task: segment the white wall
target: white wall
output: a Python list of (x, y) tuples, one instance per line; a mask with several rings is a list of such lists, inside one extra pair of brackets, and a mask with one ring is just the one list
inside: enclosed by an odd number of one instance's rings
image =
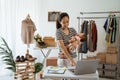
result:
[[(43, 0), (41, 6), (42, 6), (41, 13), (40, 21), (41, 27), (40, 25), (41, 31), (40, 29), (41, 35), (50, 35), (54, 36), (54, 33), (52, 32), (55, 32), (55, 22), (48, 22), (48, 11), (56, 11), (67, 12), (70, 16), (70, 26), (73, 27), (77, 28), (77, 21), (76, 17), (81, 15), (78, 13), (81, 11), (106, 11), (116, 10), (120, 10), (119, 6), (120, 8), (120, 5), (118, 4), (120, 1), (118, 0), (114, 0), (116, 1), (111, 0), (107, 1), (109, 0), (100, 1), (102, 0), (94, 0), (90, 1), (86, 0), (51, 0), (53, 1), (49, 0)], [(49, 30), (49, 31), (47, 31), (43, 32), (43, 29), (48, 30)], [(51, 29), (52, 27), (52, 30), (50, 30), (48, 29)]]

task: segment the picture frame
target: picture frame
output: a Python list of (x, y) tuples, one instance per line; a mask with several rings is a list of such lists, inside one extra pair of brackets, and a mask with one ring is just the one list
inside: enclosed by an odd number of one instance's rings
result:
[(60, 12), (56, 11), (50, 11), (52, 12), (48, 12), (48, 21), (49, 21), (52, 22), (50, 21), (55, 22), (60, 14)]

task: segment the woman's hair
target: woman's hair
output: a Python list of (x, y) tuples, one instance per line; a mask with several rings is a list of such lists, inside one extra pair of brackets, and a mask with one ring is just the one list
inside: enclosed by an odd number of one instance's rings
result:
[(61, 13), (57, 19), (56, 22), (56, 28), (58, 29), (62, 27), (60, 23), (61, 21), (64, 17), (68, 17), (69, 19), (69, 15), (66, 13)]

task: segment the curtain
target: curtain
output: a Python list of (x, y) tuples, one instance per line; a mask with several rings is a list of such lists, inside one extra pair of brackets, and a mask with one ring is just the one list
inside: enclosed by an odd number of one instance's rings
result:
[[(25, 44), (24, 45), (21, 39), (21, 24), (22, 20), (24, 20), (26, 18), (27, 14), (30, 14), (31, 18), (34, 22), (37, 28), (38, 25), (39, 27), (40, 19), (39, 21), (40, 17), (40, 11), (41, 7), (40, 9), (41, 0), (0, 0), (0, 25), (1, 23), (0, 28), (0, 37), (3, 37), (5, 39), (13, 53), (14, 57), (14, 58), (18, 55), (24, 55), (26, 51), (27, 47)], [(7, 73), (4, 68), (5, 68), (5, 65), (1, 59), (0, 60), (0, 73), (2, 72), (3, 74), (0, 75), (3, 75)], [(5, 73), (3, 73), (4, 71)]]

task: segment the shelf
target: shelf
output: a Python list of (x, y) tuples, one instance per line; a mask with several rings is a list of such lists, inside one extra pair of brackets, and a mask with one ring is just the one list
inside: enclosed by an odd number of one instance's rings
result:
[(32, 61), (26, 61), (24, 62), (16, 62), (16, 72), (14, 74), (14, 80), (18, 80), (16, 79), (21, 78), (23, 80), (35, 80), (35, 72), (34, 74), (35, 70), (35, 66), (33, 65), (35, 65), (35, 61), (30, 62)]

